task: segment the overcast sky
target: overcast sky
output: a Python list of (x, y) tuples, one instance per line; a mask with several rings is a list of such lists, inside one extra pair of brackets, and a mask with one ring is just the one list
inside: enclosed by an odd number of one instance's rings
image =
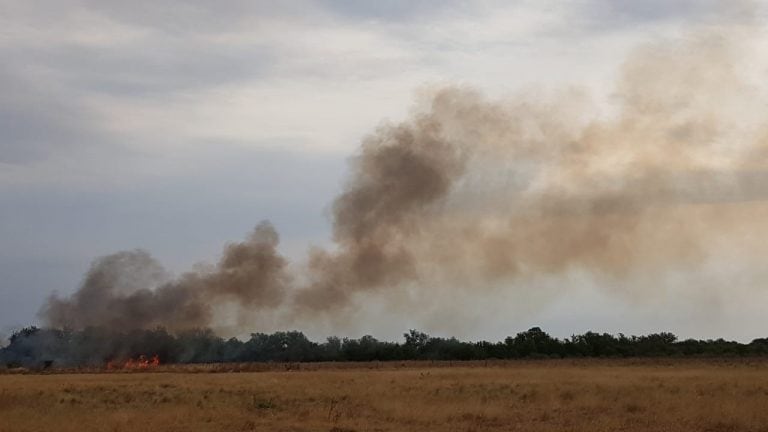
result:
[[(723, 19), (724, 3), (706, 0), (446, 1), (226, 1), (0, 0), (0, 332), (37, 322), (36, 312), (48, 294), (74, 292), (93, 258), (122, 249), (145, 248), (175, 273), (199, 263), (215, 261), (225, 242), (240, 239), (261, 219), (270, 219), (282, 235), (281, 251), (297, 261), (303, 259), (307, 244), (327, 244), (330, 231), (328, 207), (345, 177), (346, 162), (365, 134), (384, 121), (406, 118), (418, 91), (452, 82), (473, 86), (488, 94), (511, 94), (522, 89), (580, 87), (600, 98), (610, 99), (614, 79), (628, 53), (638, 44), (677, 36), (691, 26)], [(524, 315), (490, 319), (478, 310), (466, 337), (499, 338), (537, 324), (559, 336), (590, 329), (630, 333), (669, 330), (683, 335), (744, 338), (757, 337), (761, 310), (747, 307), (714, 323), (660, 310), (658, 305), (623, 305), (619, 299), (588, 290), (579, 294), (580, 303), (566, 297)], [(349, 329), (350, 336), (369, 331), (381, 337), (396, 337), (409, 323), (379, 323)], [(433, 332), (452, 333), (454, 329), (430, 328)]]

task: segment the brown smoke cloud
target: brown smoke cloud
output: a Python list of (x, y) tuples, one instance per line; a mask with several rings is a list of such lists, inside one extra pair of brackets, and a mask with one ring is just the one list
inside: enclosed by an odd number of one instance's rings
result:
[(215, 304), (232, 301), (247, 313), (280, 309), (301, 317), (341, 311), (359, 297), (408, 285), (427, 290), (445, 279), (474, 291), (496, 283), (580, 271), (608, 280), (608, 285), (669, 271), (693, 271), (707, 260), (721, 240), (749, 228), (757, 238), (768, 233), (765, 213), (749, 205), (768, 198), (768, 130), (764, 126), (764, 102), (742, 65), (751, 29), (720, 28), (694, 34), (682, 42), (649, 45), (636, 51), (625, 64), (610, 113), (594, 117), (587, 99), (577, 91), (494, 101), (471, 89), (456, 86), (435, 90), (405, 123), (382, 126), (365, 139), (350, 164), (350, 173), (344, 189), (332, 204), (334, 249), (311, 249), (306, 263), (291, 277), (286, 260), (277, 253), (278, 236), (268, 224), (259, 225), (247, 241), (229, 246), (216, 268), (166, 282), (163, 270), (145, 252), (123, 252), (96, 260), (79, 291), (69, 298), (52, 297), (41, 314), (50, 325), (77, 327), (103, 325), (133, 328), (161, 325), (174, 329), (211, 324)]

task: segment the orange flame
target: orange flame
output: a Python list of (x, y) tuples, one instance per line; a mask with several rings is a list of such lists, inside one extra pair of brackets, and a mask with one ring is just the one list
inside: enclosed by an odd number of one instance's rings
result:
[(158, 367), (161, 363), (158, 355), (154, 354), (150, 360), (146, 355), (142, 354), (136, 359), (132, 358), (128, 358), (124, 363), (120, 364), (110, 359), (106, 364), (106, 369), (111, 371), (112, 370), (122, 369), (127, 370), (144, 370)]

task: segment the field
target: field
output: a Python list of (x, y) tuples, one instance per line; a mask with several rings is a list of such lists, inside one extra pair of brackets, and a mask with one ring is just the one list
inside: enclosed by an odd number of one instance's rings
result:
[(768, 360), (658, 360), (636, 361), (602, 360), (567, 361), (549, 360), (478, 363), (411, 363), (340, 365), (269, 365), (258, 371), (231, 372), (239, 367), (162, 367), (150, 372), (15, 374), (0, 374), (0, 432), (11, 431), (293, 431), (679, 431), (768, 431)]

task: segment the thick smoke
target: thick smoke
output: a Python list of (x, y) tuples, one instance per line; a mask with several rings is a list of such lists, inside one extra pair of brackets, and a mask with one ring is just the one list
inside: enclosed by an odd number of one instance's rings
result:
[(435, 217), (433, 210), (449, 193), (464, 169), (461, 150), (441, 136), (440, 124), (425, 116), (405, 125), (384, 127), (363, 143), (361, 154), (354, 159), (352, 166), (353, 171), (346, 189), (334, 202), (334, 239), (339, 249), (334, 252), (313, 250), (309, 260), (310, 286), (298, 292), (297, 303), (303, 309), (324, 309), (345, 304), (351, 294), (359, 290), (388, 286), (395, 286), (418, 276), (416, 251), (413, 247), (426, 223)]
[(485, 286), (577, 271), (608, 280), (605, 286), (619, 286), (633, 280), (673, 271), (690, 271), (702, 266), (718, 246), (748, 227), (757, 239), (766, 234), (765, 214), (751, 205), (767, 198), (768, 129), (764, 128), (765, 100), (741, 65), (749, 48), (749, 29), (714, 29), (678, 43), (655, 44), (639, 50), (625, 63), (610, 112), (595, 117), (589, 100), (577, 91), (493, 101), (471, 89), (456, 86), (437, 90), (417, 108), (411, 119), (396, 125), (383, 125), (365, 140), (351, 162), (351, 171), (343, 192), (333, 203), (333, 249), (311, 249), (306, 263), (290, 278), (286, 261), (277, 253), (277, 235), (269, 225), (261, 224), (247, 241), (227, 247), (219, 264), (212, 271), (188, 274), (170, 282), (160, 267), (145, 252), (123, 252), (97, 260), (78, 292), (68, 299), (51, 298), (41, 314), (50, 325), (79, 328), (98, 325), (134, 328), (161, 325), (174, 329), (211, 324), (215, 305), (232, 301), (248, 314), (277, 309), (299, 316), (341, 311), (359, 296), (409, 285), (425, 291), (444, 281), (479, 292)]
[(213, 316), (213, 308), (217, 303), (230, 301), (254, 309), (279, 305), (286, 293), (290, 280), (285, 272), (286, 260), (277, 253), (278, 235), (269, 223), (260, 223), (245, 241), (227, 246), (219, 263), (212, 270), (186, 274), (176, 280), (169, 281), (165, 271), (148, 253), (141, 250), (117, 253), (96, 260), (87, 274), (81, 288), (68, 299), (52, 296), (41, 313), (49, 325), (77, 329), (93, 326), (102, 326), (119, 329), (153, 328), (160, 325), (173, 331), (209, 325)]

